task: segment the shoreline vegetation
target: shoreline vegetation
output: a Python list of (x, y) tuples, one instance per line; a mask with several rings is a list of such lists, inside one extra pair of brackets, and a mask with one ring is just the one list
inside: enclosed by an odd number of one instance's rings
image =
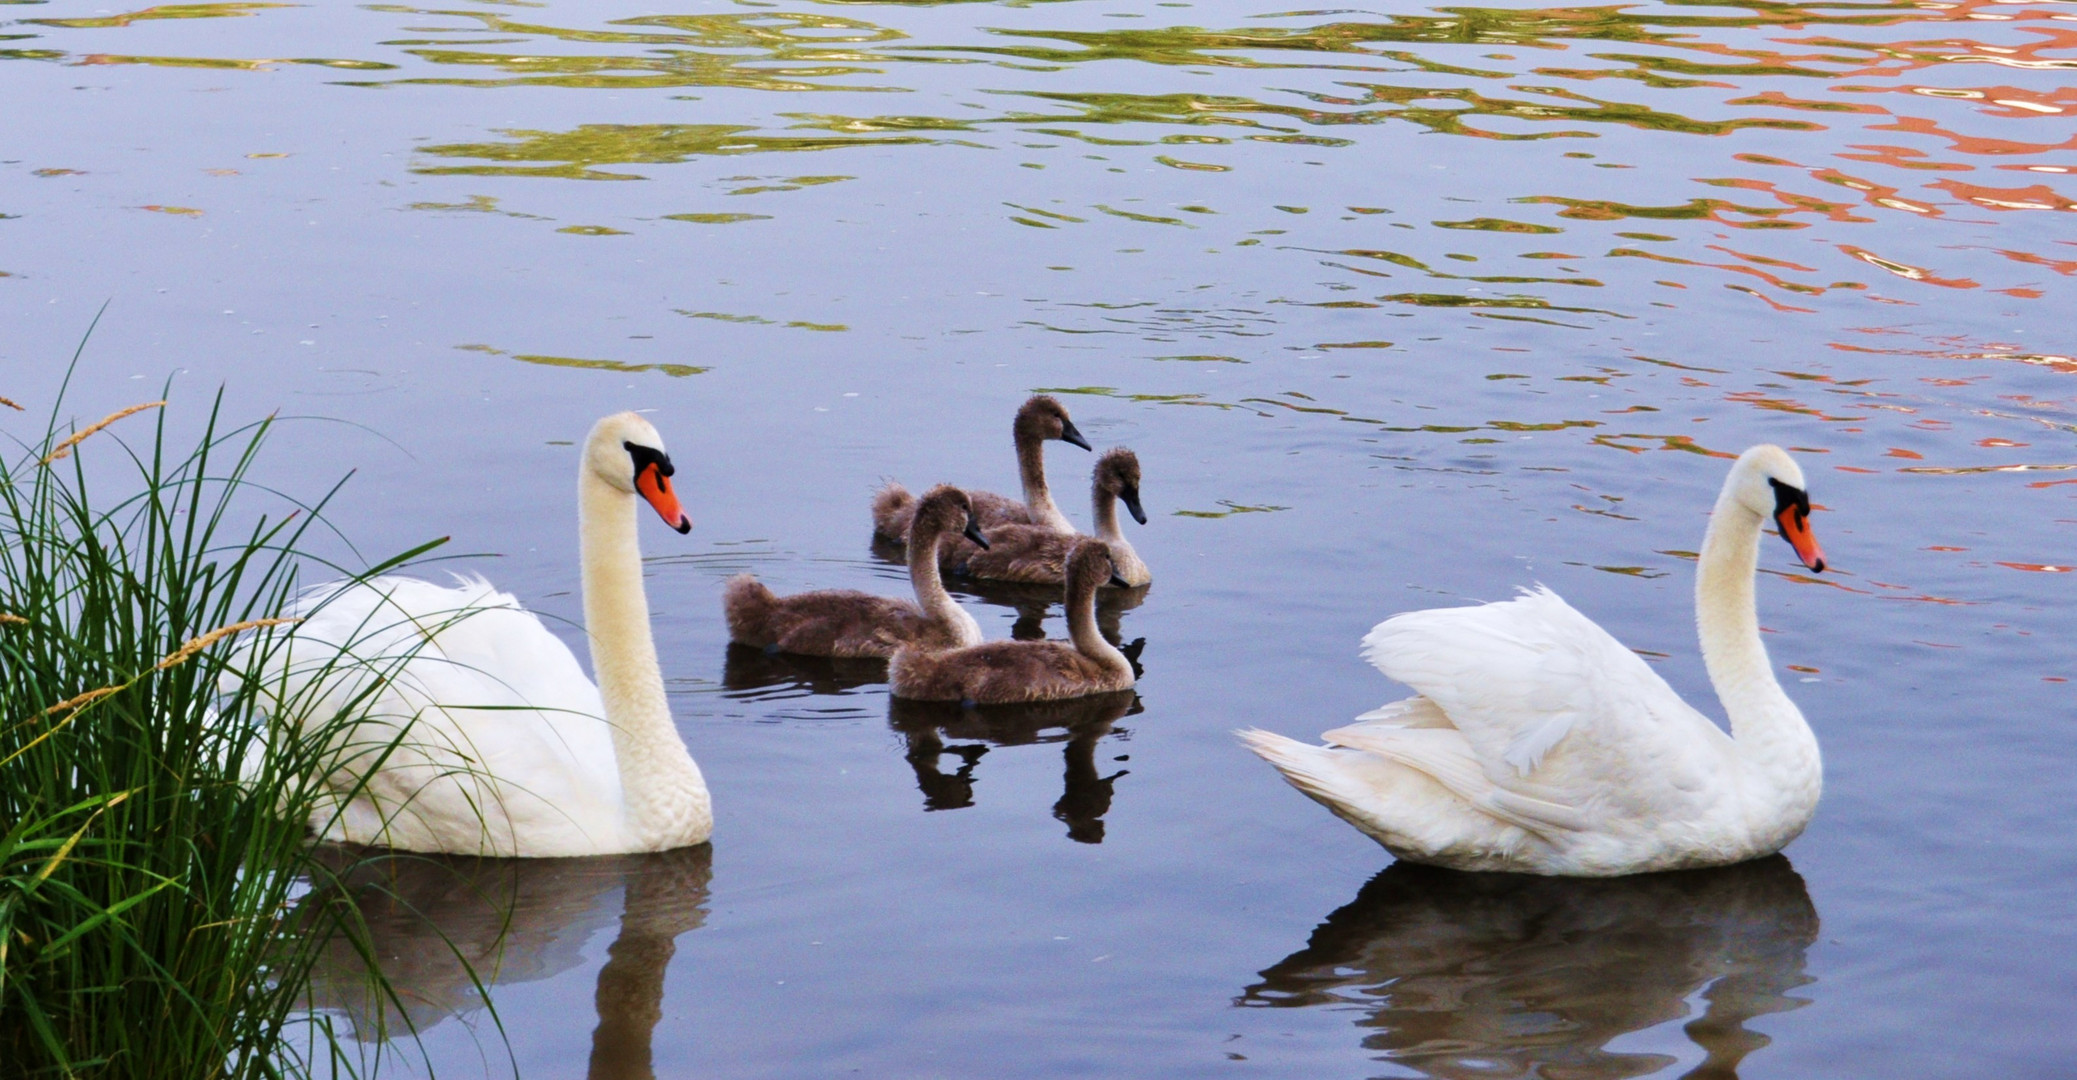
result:
[[(307, 998), (313, 963), (343, 940), (368, 955), (347, 875), (365, 856), (312, 844), (311, 813), (339, 798), (323, 781), (340, 767), (343, 735), (355, 723), (353, 704), (288, 731), (267, 726), (267, 713), (294, 709), (259, 677), (294, 620), (282, 618), (308, 571), (365, 577), (401, 566), (445, 542), (439, 539), (364, 570), (347, 572), (314, 553), (336, 485), (314, 503), (298, 503), (252, 478), (275, 418), (229, 426), (219, 390), (192, 445), (175, 437), (165, 400), (132, 406), (84, 428), (60, 421), (63, 389), (41, 436), (0, 448), (0, 1056), (9, 1077), (111, 1077), (198, 1080), (363, 1075), (378, 1065), (386, 1032), (345, 1033)], [(353, 676), (371, 689), (394, 658), (355, 659)], [(369, 994), (394, 1002), (396, 994), (368, 964)], [(12, 400), (0, 408), (0, 425), (26, 411)], [(137, 413), (156, 414), (147, 436)]]

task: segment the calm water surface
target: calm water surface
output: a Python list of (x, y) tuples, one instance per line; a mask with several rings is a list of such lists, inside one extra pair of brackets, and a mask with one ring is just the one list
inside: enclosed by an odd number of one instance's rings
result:
[[(919, 3), (663, 0), (115, 7), (11, 0), (0, 11), (0, 394), (41, 411), (96, 308), (109, 303), (67, 408), (87, 417), (155, 396), (169, 374), (188, 418), (222, 384), (237, 415), (303, 416), (276, 443), (272, 479), (304, 493), (356, 469), (335, 516), (365, 553), (436, 537), (551, 617), (576, 615), (572, 443), (601, 412), (651, 407), (679, 462), (694, 533), (646, 530), (659, 638), (679, 726), (714, 786), (720, 828), (710, 851), (650, 859), (369, 868), (407, 901), (368, 904), (424, 1042), (385, 1058), (383, 1075), (673, 1076), (2054, 1077), (2077, 1055), (2077, 688), (2077, 445), (2076, 5), (2055, 0), (1276, 9), (1235, 0)], [(1355, 657), (1356, 639), (1387, 614), (1551, 584), (1714, 710), (1691, 634), (1691, 558), (1729, 454), (1762, 439), (1797, 448), (1837, 573), (1810, 577), (1770, 541), (1760, 599), (1775, 661), (1824, 743), (1829, 784), (1816, 823), (1781, 859), (1691, 875), (1594, 883), (1462, 876), (1402, 865), (1287, 787), (1230, 738), (1243, 725), (1310, 735), (1401, 693)], [(869, 548), (866, 498), (882, 477), (1010, 488), (1009, 412), (1034, 388), (1059, 393), (1091, 440), (1138, 450), (1151, 523), (1132, 532), (1157, 581), (1106, 617), (1145, 650), (1138, 694), (1027, 713), (894, 707), (874, 670), (731, 654), (718, 613), (720, 582), (750, 568), (777, 587), (903, 588), (899, 570)], [(971, 596), (990, 635), (1062, 631), (1043, 595)], [(1091, 455), (1054, 443), (1051, 475), (1078, 517)], [(342, 956), (319, 1001), (375, 1036)], [(444, 950), (441, 934), (494, 983), (494, 1011)]]

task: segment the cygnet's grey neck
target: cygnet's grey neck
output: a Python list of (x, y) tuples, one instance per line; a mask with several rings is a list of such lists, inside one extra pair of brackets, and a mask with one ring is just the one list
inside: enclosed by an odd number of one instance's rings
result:
[(1044, 472), (1043, 459), (1044, 439), (1019, 432), (1016, 436), (1016, 447), (1023, 498), (1026, 505), (1032, 512), (1038, 523), (1056, 532), (1072, 534), (1076, 529), (1052, 500)]
[(1098, 628), (1095, 611), (1096, 595), (1100, 582), (1086, 579), (1071, 562), (1067, 576), (1066, 615), (1070, 638), (1077, 651), (1114, 671), (1130, 672), (1130, 663), (1123, 653), (1104, 638)]
[(944, 586), (939, 566), (940, 548), (951, 539), (950, 530), (928, 524), (926, 519), (919, 514), (907, 551), (908, 570), (919, 607), (930, 618), (944, 622), (959, 630), (961, 639), (969, 645), (981, 642), (981, 632), (975, 619), (954, 601)]
[(1098, 482), (1093, 488), (1092, 501), (1092, 514), (1095, 527), (1095, 535), (1109, 546), (1119, 575), (1130, 583), (1143, 583), (1147, 577), (1144, 564), (1122, 532), (1118, 512), (1119, 497)]
[(1099, 482), (1092, 490), (1092, 516), (1096, 537), (1114, 544), (1123, 539), (1119, 524), (1117, 508), (1120, 499)]

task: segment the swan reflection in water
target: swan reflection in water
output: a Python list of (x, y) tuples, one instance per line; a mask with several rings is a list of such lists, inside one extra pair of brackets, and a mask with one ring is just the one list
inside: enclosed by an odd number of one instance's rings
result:
[(306, 907), (344, 897), (354, 904), (366, 929), (366, 947), (392, 988), (393, 996), (373, 990), (360, 944), (340, 932), (322, 944), (309, 990), (311, 1008), (347, 1016), (357, 1039), (371, 1043), (403, 1039), (484, 1007), (484, 992), (499, 986), (542, 980), (583, 965), (585, 941), (613, 922), (612, 892), (622, 892), (617, 933), (595, 983), (596, 1018), (588, 1076), (593, 1080), (650, 1080), (651, 1036), (661, 1014), (665, 974), (679, 936), (702, 925), (711, 881), (711, 844), (660, 853), (561, 859), (496, 859), (332, 850), (339, 885), (306, 896)]
[(1699, 998), (1703, 1014), (1683, 1027), (1704, 1058), (1686, 1077), (1732, 1080), (1742, 1059), (1771, 1041), (1744, 1026), (1753, 1017), (1795, 1009), (1809, 1002), (1788, 992), (1815, 980), (1805, 973), (1805, 956), (1820, 923), (1801, 879), (1781, 855), (1727, 867), (1611, 879), (1574, 879), (1458, 872), (1397, 862), (1369, 881), (1354, 900), (1328, 916), (1304, 948), (1269, 968), (1234, 1003), (1243, 1007), (1337, 1007), (1356, 1012), (1364, 1047), (1423, 1075), (1449, 1078), (1562, 1077), (1566, 1080), (1612, 1080), (1660, 1072), (1679, 1062), (1673, 1055), (1611, 1050), (1607, 1044), (1627, 1034), (1686, 1017)]
[[(992, 747), (1063, 743), (1065, 763), (1064, 792), (1053, 808), (1053, 816), (1067, 825), (1067, 837), (1081, 843), (1098, 844), (1105, 838), (1104, 816), (1111, 807), (1114, 783), (1130, 771), (1122, 768), (1105, 777), (1097, 762), (1097, 747), (1119, 719), (1144, 711), (1136, 692), (1130, 689), (1066, 700), (1007, 705), (966, 706), (950, 703), (890, 699), (890, 726), (905, 737), (906, 758), (914, 770), (927, 810), (951, 810), (974, 805), (975, 768)], [(952, 774), (942, 771), (947, 754), (959, 760)]]

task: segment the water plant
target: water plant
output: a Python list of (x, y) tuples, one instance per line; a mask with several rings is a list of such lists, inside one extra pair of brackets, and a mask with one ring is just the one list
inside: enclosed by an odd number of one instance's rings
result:
[[(136, 406), (72, 431), (55, 405), (42, 435), (0, 450), (0, 1071), (11, 1077), (265, 1078), (359, 1071), (326, 1019), (303, 1009), (306, 976), (332, 920), (352, 918), (351, 904), (300, 905), (335, 882), (339, 861), (311, 847), (307, 823), (325, 736), (268, 734), (259, 671), (283, 639), (283, 617), (305, 567), (339, 568), (313, 554), (333, 490), (301, 504), (257, 482), (252, 471), (274, 419), (233, 426), (224, 420), (219, 392), (191, 442), (177, 437), (163, 400)], [(431, 543), (364, 571), (377, 573), (431, 549)], [(153, 414), (148, 441), (136, 413)], [(5, 401), (0, 424), (22, 407)]]

